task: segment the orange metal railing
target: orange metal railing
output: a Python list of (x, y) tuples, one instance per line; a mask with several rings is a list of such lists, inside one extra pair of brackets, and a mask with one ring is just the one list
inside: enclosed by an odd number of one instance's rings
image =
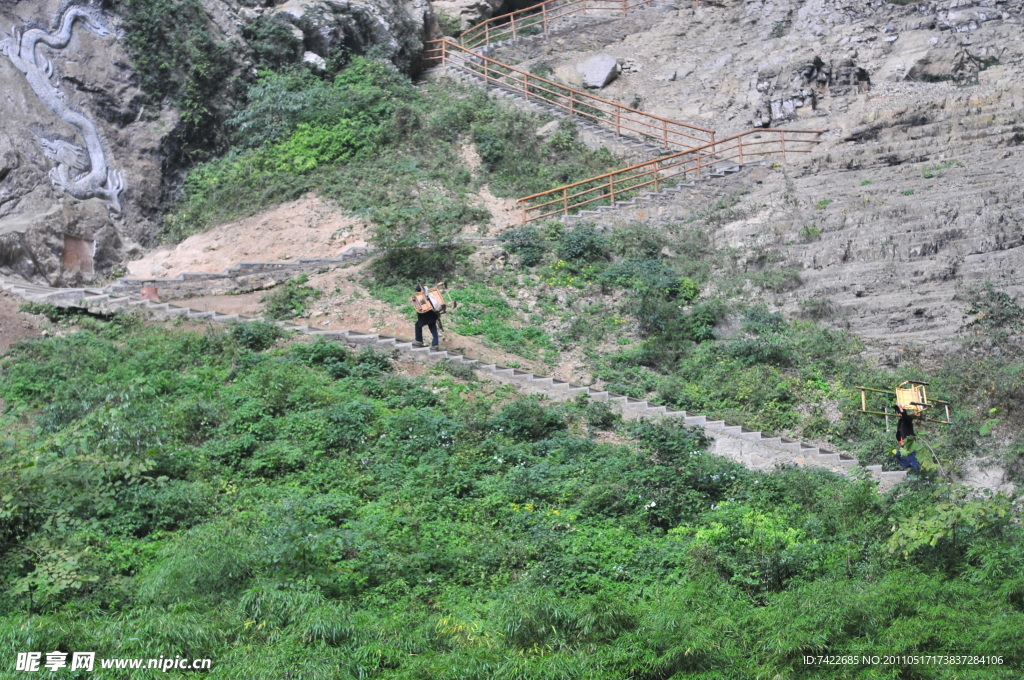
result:
[(485, 81), (489, 85), (496, 86), (517, 94), (528, 101), (537, 101), (566, 111), (569, 115), (585, 119), (615, 132), (618, 136), (631, 135), (660, 146), (667, 151), (693, 148), (714, 143), (715, 135), (713, 130), (687, 124), (651, 114), (573, 89), (539, 76), (515, 68), (474, 52), (451, 40), (444, 38), (429, 43), (423, 54), (426, 60), (454, 66)]
[(610, 206), (646, 192), (656, 192), (691, 179), (699, 179), (723, 165), (742, 164), (751, 160), (773, 155), (785, 156), (790, 153), (806, 153), (812, 151), (823, 131), (768, 129), (754, 129), (722, 140), (537, 194), (518, 199), (522, 212), (522, 222), (526, 223), (573, 213), (585, 208), (593, 209), (602, 206)]

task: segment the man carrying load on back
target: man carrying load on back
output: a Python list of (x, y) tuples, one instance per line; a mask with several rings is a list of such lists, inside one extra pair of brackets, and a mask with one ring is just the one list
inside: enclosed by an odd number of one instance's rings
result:
[(439, 344), (438, 324), (439, 318), (438, 312), (434, 310), (430, 303), (429, 298), (425, 295), (421, 285), (416, 285), (416, 293), (411, 300), (417, 312), (418, 317), (415, 327), (415, 341), (418, 346), (424, 346), (423, 339), (423, 326), (430, 328), (432, 339), (431, 347), (437, 347)]
[[(913, 420), (913, 415), (897, 403), (894, 410), (899, 417), (896, 430), (898, 446), (896, 453), (896, 462), (904, 469), (910, 468), (916, 474), (920, 474), (920, 467), (914, 448), (914, 440), (915, 436)], [(902, 455), (904, 450), (908, 451), (907, 455)]]

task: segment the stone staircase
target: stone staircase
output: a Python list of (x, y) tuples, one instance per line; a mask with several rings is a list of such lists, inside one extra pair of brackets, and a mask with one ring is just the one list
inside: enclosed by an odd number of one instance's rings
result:
[[(559, 221), (568, 224), (572, 224), (582, 221), (594, 220), (607, 213), (629, 211), (630, 215), (637, 212), (632, 208), (639, 208), (668, 200), (688, 190), (697, 188), (704, 183), (722, 179), (738, 173), (747, 168), (754, 167), (762, 167), (767, 165), (763, 160), (749, 163), (740, 164), (732, 162), (723, 162), (715, 165), (711, 171), (707, 172), (699, 179), (692, 179), (661, 190), (657, 192), (647, 192), (625, 201), (618, 202), (613, 206), (602, 206), (592, 210), (582, 210), (576, 213), (562, 216)], [(629, 220), (637, 219), (631, 216)]]
[[(584, 393), (592, 400), (605, 402), (615, 407), (628, 419), (650, 419), (673, 418), (682, 419), (685, 424), (702, 427), (713, 441), (712, 452), (733, 459), (752, 469), (771, 469), (781, 464), (820, 468), (847, 475), (860, 468), (856, 459), (836, 452), (825, 451), (793, 440), (770, 436), (696, 414), (674, 409), (588, 386), (584, 386), (502, 365), (484, 362), (455, 352), (417, 346), (411, 341), (381, 334), (349, 330), (328, 330), (301, 324), (272, 321), (283, 329), (342, 343), (355, 347), (368, 345), (392, 350), (407, 360), (430, 362), (446, 360), (472, 367), (481, 377), (512, 385), (527, 394), (537, 394), (560, 402)], [(116, 290), (116, 284), (108, 289), (55, 289), (0, 277), (0, 288), (32, 301), (88, 310), (93, 313), (108, 314), (121, 311), (136, 311), (156, 317), (242, 323), (257, 320), (246, 316), (193, 309), (188, 307), (145, 299), (126, 289)], [(881, 465), (866, 466), (866, 473), (878, 482), (880, 490), (886, 491), (906, 477), (906, 471), (884, 472)], [(321, 266), (328, 260), (346, 263), (351, 259), (326, 258), (316, 262)], [(249, 263), (246, 267), (270, 265), (275, 263)], [(365, 256), (366, 252), (346, 254)]]
[[(564, 109), (550, 104), (540, 97), (534, 97), (527, 100), (517, 90), (499, 83), (489, 82), (468, 67), (473, 58), (454, 57), (449, 59), (446, 67), (434, 67), (424, 72), (422, 76), (428, 78), (435, 77), (443, 73), (463, 82), (485, 89), (492, 94), (524, 110), (540, 113), (562, 119), (571, 117)], [(572, 117), (582, 137), (589, 146), (597, 148), (607, 146), (611, 151), (633, 163), (637, 163), (665, 156), (673, 151), (649, 143), (628, 134), (618, 134), (607, 128), (591, 122), (584, 118)], [(495, 46), (480, 49), (479, 54), (486, 56)], [(542, 36), (532, 36), (516, 42), (538, 39)]]
[[(669, 197), (679, 194), (704, 182), (712, 181), (738, 173), (749, 167), (767, 165), (763, 160), (741, 164), (731, 161), (724, 161), (714, 166), (699, 179), (692, 179), (655, 192), (647, 192), (626, 201), (562, 216), (559, 220), (568, 225), (591, 219), (598, 215), (639, 206), (662, 197)], [(574, 118), (574, 122), (581, 132), (592, 144), (606, 146), (633, 162), (638, 163), (663, 157), (669, 153), (665, 149), (624, 134), (618, 135), (611, 130), (579, 118)], [(569, 118), (565, 110), (547, 103), (541, 98), (524, 99), (518, 91), (512, 88), (489, 82), (464, 66), (461, 59), (450, 59), (448, 68), (435, 67), (424, 73), (429, 77), (444, 71), (458, 79), (486, 89), (498, 97), (513, 102), (521, 108), (561, 118)], [(543, 34), (522, 39), (515, 42), (536, 41), (542, 39)], [(503, 43), (499, 43), (480, 50), (481, 54), (491, 51)]]

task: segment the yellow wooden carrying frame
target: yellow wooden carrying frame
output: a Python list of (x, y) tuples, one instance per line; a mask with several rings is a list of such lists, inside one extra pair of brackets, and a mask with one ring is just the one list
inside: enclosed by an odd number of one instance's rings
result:
[[(904, 381), (898, 385), (895, 391), (881, 390), (859, 386), (857, 387), (861, 392), (861, 413), (885, 416), (887, 431), (890, 416), (895, 417), (894, 413), (887, 411), (868, 410), (866, 393), (870, 392), (894, 396), (897, 404), (917, 420), (946, 424), (951, 424), (950, 405), (948, 401), (936, 399), (929, 401), (926, 390), (928, 383), (916, 381)], [(943, 408), (945, 415), (945, 419), (930, 417), (930, 413), (936, 408)]]
[(411, 301), (417, 312), (422, 313), (434, 311), (440, 314), (444, 313), (450, 309), (455, 309), (456, 305), (455, 301), (451, 299), (446, 283), (442, 281), (435, 284), (435, 287), (428, 287), (425, 282), (417, 283), (421, 290), (412, 296)]

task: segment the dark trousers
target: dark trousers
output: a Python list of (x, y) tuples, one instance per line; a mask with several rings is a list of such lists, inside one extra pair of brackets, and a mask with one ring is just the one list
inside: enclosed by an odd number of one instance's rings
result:
[(897, 451), (896, 458), (897, 463), (904, 469), (910, 468), (915, 474), (920, 474), (920, 466), (915, 453), (910, 453), (906, 455), (900, 455), (901, 451)]
[(436, 347), (439, 343), (439, 338), (436, 320), (428, 321), (422, 320), (418, 320), (415, 325), (415, 338), (416, 342), (421, 343), (423, 342), (423, 332), (422, 330), (424, 326), (428, 327), (432, 335), (432, 341), (431, 345)]

